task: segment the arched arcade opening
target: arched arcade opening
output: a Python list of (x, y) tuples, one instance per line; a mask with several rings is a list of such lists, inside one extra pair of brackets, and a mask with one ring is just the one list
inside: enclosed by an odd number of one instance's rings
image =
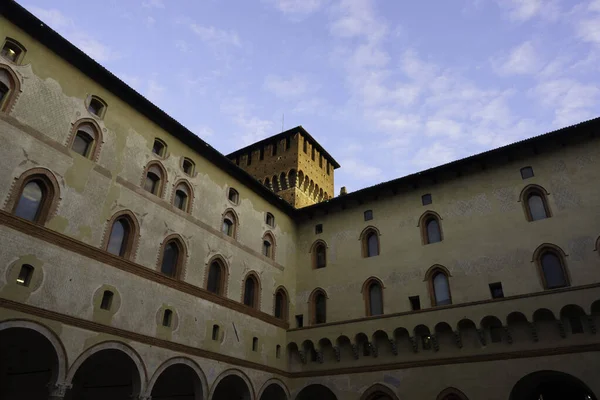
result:
[(538, 371), (525, 376), (516, 383), (511, 392), (509, 400), (563, 400), (567, 399), (572, 400), (597, 400), (597, 398), (587, 385), (577, 378), (571, 375), (562, 372), (552, 371)]

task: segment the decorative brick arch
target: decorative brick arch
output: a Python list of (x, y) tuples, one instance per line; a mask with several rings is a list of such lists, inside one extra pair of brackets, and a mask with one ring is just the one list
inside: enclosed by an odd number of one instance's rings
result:
[(542, 200), (543, 206), (548, 219), (553, 216), (549, 206), (548, 195), (551, 195), (546, 189), (539, 185), (533, 184), (529, 184), (523, 188), (519, 195), (519, 198), (518, 202), (521, 202), (527, 221), (533, 221), (530, 208), (529, 209), (528, 199), (530, 195), (535, 194), (539, 195)]
[(236, 376), (243, 380), (247, 387), (250, 394), (250, 400), (255, 400), (256, 398), (254, 388), (250, 379), (245, 373), (240, 370), (236, 369), (230, 369), (223, 372), (217, 377), (213, 383), (208, 397), (206, 398), (209, 400), (214, 400), (213, 397), (216, 390), (220, 382), (224, 379), (230, 376)]
[(442, 226), (442, 217), (436, 212), (431, 210), (427, 210), (420, 216), (418, 222), (417, 227), (419, 227), (423, 246), (430, 243), (429, 236), (427, 230), (427, 225), (430, 220), (435, 219), (438, 224), (440, 236), (440, 241), (444, 241), (444, 236)]
[(161, 267), (161, 262), (163, 258), (165, 247), (168, 243), (175, 242), (177, 245), (180, 253), (179, 258), (177, 263), (175, 276), (171, 278), (181, 280), (185, 277), (185, 270), (187, 263), (188, 252), (186, 243), (182, 236), (178, 234), (171, 234), (164, 239), (160, 245), (160, 250), (158, 255), (156, 264), (159, 271)]
[(233, 224), (233, 232), (231, 236), (225, 235), (232, 238), (233, 239), (237, 240), (239, 231), (240, 223), (239, 217), (236, 212), (233, 208), (227, 208), (223, 213), (221, 217), (221, 226), (219, 227), (219, 231), (224, 235), (226, 234), (222, 232), (222, 226), (224, 222), (225, 218), (226, 218), (230, 219)]
[(541, 261), (542, 255), (548, 252), (552, 253), (557, 256), (560, 262), (566, 284), (566, 286), (571, 286), (571, 281), (566, 259), (567, 255), (562, 248), (554, 244), (548, 243), (544, 243), (537, 247), (533, 254), (531, 262), (535, 263), (542, 286), (544, 289), (548, 289), (548, 287), (543, 270)]
[(384, 384), (376, 383), (363, 392), (362, 396), (361, 396), (360, 400), (372, 400), (379, 399), (379, 396), (384, 395), (388, 397), (393, 400), (398, 400), (397, 396), (391, 388)]
[(218, 263), (221, 269), (220, 296), (227, 297), (228, 284), (229, 278), (229, 265), (226, 259), (222, 255), (218, 254), (211, 257), (205, 264), (204, 283), (203, 287), (206, 289), (208, 288), (208, 279), (211, 265), (216, 262)]
[(253, 302), (254, 304), (252, 308), (257, 310), (261, 310), (261, 282), (258, 273), (252, 270), (248, 272), (245, 276), (242, 281), (241, 292), (241, 303), (244, 304), (245, 292), (245, 287), (247, 279), (253, 279), (255, 282), (255, 290)]
[(362, 257), (364, 258), (368, 257), (368, 239), (370, 236), (370, 234), (375, 234), (377, 241), (377, 254), (378, 256), (381, 252), (380, 238), (381, 234), (380, 231), (375, 226), (369, 225), (361, 232), (359, 236), (359, 240), (361, 244)]
[(59, 337), (49, 328), (41, 323), (27, 320), (13, 319), (15, 320), (7, 320), (0, 322), (0, 331), (13, 328), (28, 329), (35, 331), (45, 337), (50, 343), (54, 349), (57, 357), (57, 367), (56, 376), (51, 377), (53, 380), (52, 385), (62, 385), (67, 377), (68, 361), (67, 353)]
[(452, 297), (450, 283), (450, 278), (452, 276), (449, 270), (444, 266), (439, 264), (435, 264), (429, 268), (425, 274), (424, 281), (427, 282), (428, 289), (432, 306), (437, 306), (437, 301), (435, 295), (433, 280), (435, 276), (439, 273), (441, 273), (445, 275), (448, 282), (448, 288), (450, 299), (450, 304), (452, 304)]
[[(271, 245), (271, 253), (270, 257), (266, 256), (264, 256), (274, 260), (276, 259), (276, 252), (277, 246), (275, 238), (275, 235), (269, 230), (267, 230), (263, 235), (261, 243), (261, 245), (264, 245), (264, 241), (269, 241)], [(262, 247), (260, 253), (264, 255), (262, 251)]]
[[(328, 296), (326, 291), (320, 287), (316, 287), (311, 293), (308, 298), (310, 325), (316, 325), (316, 298), (318, 294), (323, 294), (326, 300), (328, 300)], [(325, 315), (327, 315), (327, 305), (326, 307), (326, 311)]]
[(277, 294), (281, 292), (283, 296), (284, 302), (283, 306), (281, 319), (285, 321), (288, 321), (289, 317), (289, 304), (290, 300), (289, 294), (286, 288), (282, 285), (279, 285), (275, 290), (273, 296), (273, 315), (275, 315), (276, 304), (276, 300)]
[(186, 213), (191, 214), (193, 209), (193, 205), (195, 198), (194, 191), (192, 186), (187, 179), (182, 178), (177, 180), (173, 186), (173, 188), (170, 200), (170, 204), (174, 206), (175, 195), (178, 187), (182, 185), (185, 186), (188, 191), (188, 200), (185, 209), (180, 211), (182, 211)]
[(323, 240), (321, 239), (317, 239), (311, 246), (309, 250), (309, 252), (311, 255), (311, 264), (313, 269), (317, 269), (318, 268), (317, 263), (318, 262), (317, 258), (318, 254), (317, 252), (317, 248), (321, 246), (324, 248), (325, 256), (325, 264), (322, 268), (326, 267), (327, 265), (327, 258), (328, 260), (327, 251), (328, 247), (327, 243)]
[(148, 383), (146, 392), (146, 396), (150, 397), (155, 384), (158, 379), (163, 372), (168, 368), (174, 365), (185, 365), (191, 368), (195, 372), (200, 384), (200, 388), (202, 393), (201, 398), (206, 398), (208, 394), (209, 390), (207, 379), (204, 373), (198, 364), (194, 361), (186, 357), (175, 357), (166, 361), (158, 367), (152, 376)]
[(6, 203), (4, 209), (14, 214), (23, 190), (26, 185), (33, 180), (37, 180), (42, 183), (44, 194), (44, 199), (36, 219), (36, 223), (43, 225), (55, 215), (60, 198), (60, 186), (54, 174), (48, 168), (39, 167), (30, 169), (22, 173), (13, 183)]
[(168, 182), (168, 176), (167, 172), (165, 168), (159, 160), (153, 160), (148, 163), (144, 169), (141, 179), (140, 183), (142, 188), (144, 188), (146, 177), (151, 167), (155, 166), (161, 171), (160, 184), (158, 191), (155, 195), (160, 198), (164, 198)]
[(93, 132), (93, 140), (94, 142), (88, 158), (97, 163), (99, 156), (101, 147), (104, 142), (102, 133), (102, 129), (95, 119), (91, 118), (83, 118), (76, 121), (71, 124), (71, 128), (67, 139), (66, 146), (69, 149), (71, 149), (79, 128), (85, 125), (91, 125)]
[(436, 398), (436, 400), (468, 400), (468, 399), (465, 394), (461, 391), (453, 387), (449, 387), (440, 392)]
[(9, 96), (0, 109), (0, 113), (10, 114), (12, 111), (16, 102), (22, 91), (21, 86), (21, 81), (18, 76), (12, 68), (8, 65), (4, 63), (0, 63), (0, 70), (4, 70), (8, 74), (12, 84), (10, 88)]
[(140, 235), (140, 226), (136, 215), (130, 210), (122, 210), (115, 213), (106, 223), (103, 235), (102, 244), (102, 249), (107, 250), (108, 245), (113, 226), (116, 221), (121, 218), (125, 218), (128, 222), (131, 230), (125, 253), (122, 257), (133, 261), (136, 259)]
[(103, 350), (118, 350), (126, 354), (134, 363), (139, 373), (140, 387), (138, 388), (134, 388), (134, 392), (140, 394), (146, 392), (147, 382), (147, 370), (142, 358), (134, 349), (125, 343), (114, 341), (107, 341), (95, 345), (87, 349), (82, 353), (78, 357), (70, 367), (65, 382), (72, 385), (72, 381), (77, 371), (83, 364), (86, 360), (95, 354)]
[(372, 285), (375, 284), (379, 285), (381, 289), (381, 295), (382, 309), (386, 308), (385, 307), (384, 298), (384, 291), (385, 287), (382, 280), (379, 277), (372, 276), (366, 279), (361, 288), (361, 293), (363, 296), (365, 307), (365, 316), (371, 316), (371, 308), (369, 290)]

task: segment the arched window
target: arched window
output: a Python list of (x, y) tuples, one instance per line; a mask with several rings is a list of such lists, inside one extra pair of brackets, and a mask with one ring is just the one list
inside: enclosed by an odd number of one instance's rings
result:
[(222, 231), (225, 235), (236, 238), (237, 224), (237, 219), (233, 211), (228, 211), (223, 215)]
[(430, 211), (424, 213), (421, 217), (419, 221), (419, 225), (421, 229), (422, 240), (423, 244), (428, 244), (440, 242), (443, 240), (441, 228), (440, 218), (438, 214)]
[(236, 205), (239, 204), (239, 194), (236, 189), (230, 188), (229, 187), (228, 196), (228, 200), (232, 202), (232, 203)]
[(226, 268), (224, 264), (221, 260), (216, 259), (210, 263), (207, 279), (206, 287), (208, 291), (221, 296), (225, 296), (227, 276)]
[(167, 146), (165, 142), (160, 139), (156, 138), (155, 139), (153, 143), (152, 152), (158, 156), (163, 158), (166, 156), (167, 150)]
[(312, 324), (319, 324), (326, 323), (326, 303), (327, 297), (325, 293), (322, 289), (316, 289), (311, 295), (310, 299), (311, 311), (312, 316), (311, 317)]
[(12, 213), (18, 217), (40, 224), (44, 224), (54, 211), (56, 207), (59, 197), (59, 188), (58, 183), (55, 178), (49, 171), (42, 168), (35, 168), (22, 174), (14, 185), (15, 191), (11, 193), (7, 207), (8, 209), (12, 209)]
[(547, 198), (547, 192), (542, 187), (535, 185), (529, 185), (522, 191), (521, 200), (523, 203), (527, 220), (530, 222), (548, 218), (551, 216)]
[(0, 67), (0, 111), (10, 111), (13, 103), (16, 98), (16, 96), (20, 89), (20, 84), (15, 74), (10, 70)]
[(322, 241), (318, 241), (312, 246), (312, 250), (313, 268), (316, 269), (325, 268), (327, 265), (326, 244)]
[(194, 176), (195, 169), (195, 165), (193, 161), (191, 159), (183, 157), (182, 162), (182, 169), (186, 175), (190, 176)]
[(110, 253), (119, 256), (123, 257), (127, 251), (129, 239), (131, 233), (131, 229), (130, 224), (125, 217), (123, 217), (118, 219), (113, 223), (110, 234), (106, 250)]
[(362, 249), (363, 257), (371, 257), (378, 256), (380, 252), (379, 233), (377, 229), (373, 227), (368, 227), (361, 233)]
[(283, 171), (280, 175), (279, 180), (281, 186), (281, 190), (285, 190), (288, 189), (288, 183), (286, 175)]
[(185, 212), (190, 212), (192, 199), (192, 190), (190, 186), (185, 182), (181, 182), (175, 186), (175, 190), (173, 196), (173, 205), (177, 208)]
[(0, 55), (4, 58), (16, 64), (20, 64), (26, 52), (25, 47), (15, 40), (10, 38), (6, 38), (1, 50)]
[(99, 152), (99, 148), (101, 140), (100, 128), (90, 119), (80, 121), (74, 124), (70, 142), (70, 147), (72, 151), (92, 160), (96, 160)]
[(106, 112), (107, 104), (101, 99), (97, 96), (93, 95), (89, 97), (87, 109), (90, 113), (100, 118), (103, 118)]
[(157, 163), (152, 163), (154, 164), (149, 164), (146, 170), (144, 182), (144, 189), (149, 192), (159, 197), (162, 197), (164, 182), (166, 174), (164, 170), (161, 165)]
[(251, 272), (246, 278), (244, 284), (243, 297), (243, 301), (244, 305), (254, 308), (259, 308), (259, 299), (260, 287), (258, 279), (256, 275)]
[(267, 212), (266, 215), (265, 220), (266, 224), (270, 226), (270, 227), (274, 227), (275, 225), (275, 218), (272, 213)]
[(288, 316), (288, 297), (286, 292), (284, 288), (280, 288), (275, 292), (274, 311), (274, 316), (287, 322)]
[(366, 310), (366, 315), (369, 316), (383, 315), (383, 287), (380, 280), (376, 278), (369, 278), (363, 286), (363, 295), (365, 300)]
[(436, 265), (429, 269), (425, 275), (425, 279), (428, 283), (431, 301), (432, 306), (448, 305), (452, 303), (449, 281), (450, 273), (444, 266)]
[(564, 253), (558, 248), (547, 246), (537, 250), (535, 255), (544, 289), (552, 289), (569, 286), (570, 285), (565, 263), (564, 258)]
[(160, 272), (170, 277), (178, 279), (181, 275), (182, 270), (185, 257), (185, 248), (181, 240), (174, 237), (178, 235), (172, 235), (166, 239), (161, 250), (160, 261)]

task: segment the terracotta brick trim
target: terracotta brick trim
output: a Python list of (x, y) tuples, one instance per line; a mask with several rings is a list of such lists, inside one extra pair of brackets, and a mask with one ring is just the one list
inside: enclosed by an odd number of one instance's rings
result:
[(21, 87), (21, 81), (17, 75), (11, 67), (4, 63), (0, 63), (0, 70), (5, 70), (10, 77), (12, 84), (9, 88), (9, 96), (4, 102), (4, 104), (0, 104), (0, 112), (5, 112), (3, 113), (9, 114), (12, 110), (22, 90)]
[(4, 211), (0, 211), (0, 224), (67, 250), (102, 263), (133, 274), (143, 278), (208, 301), (258, 319), (281, 328), (287, 329), (289, 324), (268, 314), (246, 306), (239, 302), (213, 294), (204, 289), (188, 283), (168, 277), (157, 271), (117, 256), (54, 231), (14, 216)]
[(115, 222), (120, 219), (124, 219), (129, 225), (129, 231), (126, 237), (125, 251), (123, 257), (130, 260), (135, 261), (137, 254), (138, 246), (140, 235), (140, 226), (136, 215), (130, 210), (122, 210), (115, 213), (108, 221), (105, 227), (102, 242), (102, 249), (107, 250), (110, 238)]
[[(90, 125), (92, 127), (93, 135), (93, 143), (89, 152), (88, 158), (96, 163), (98, 160), (101, 148), (104, 141), (102, 133), (102, 129), (96, 121), (92, 118), (82, 118), (72, 123), (71, 130), (67, 139), (66, 146), (70, 150), (76, 137), (82, 126), (86, 125)], [(89, 132), (83, 131), (87, 134)]]

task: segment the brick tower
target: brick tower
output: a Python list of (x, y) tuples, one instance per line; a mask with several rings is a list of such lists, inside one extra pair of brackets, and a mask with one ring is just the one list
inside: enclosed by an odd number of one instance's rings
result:
[(335, 160), (301, 125), (248, 146), (227, 155), (230, 160), (249, 173), (266, 186), (278, 194), (296, 208), (302, 208), (332, 198), (334, 193), (334, 170), (341, 167)]

